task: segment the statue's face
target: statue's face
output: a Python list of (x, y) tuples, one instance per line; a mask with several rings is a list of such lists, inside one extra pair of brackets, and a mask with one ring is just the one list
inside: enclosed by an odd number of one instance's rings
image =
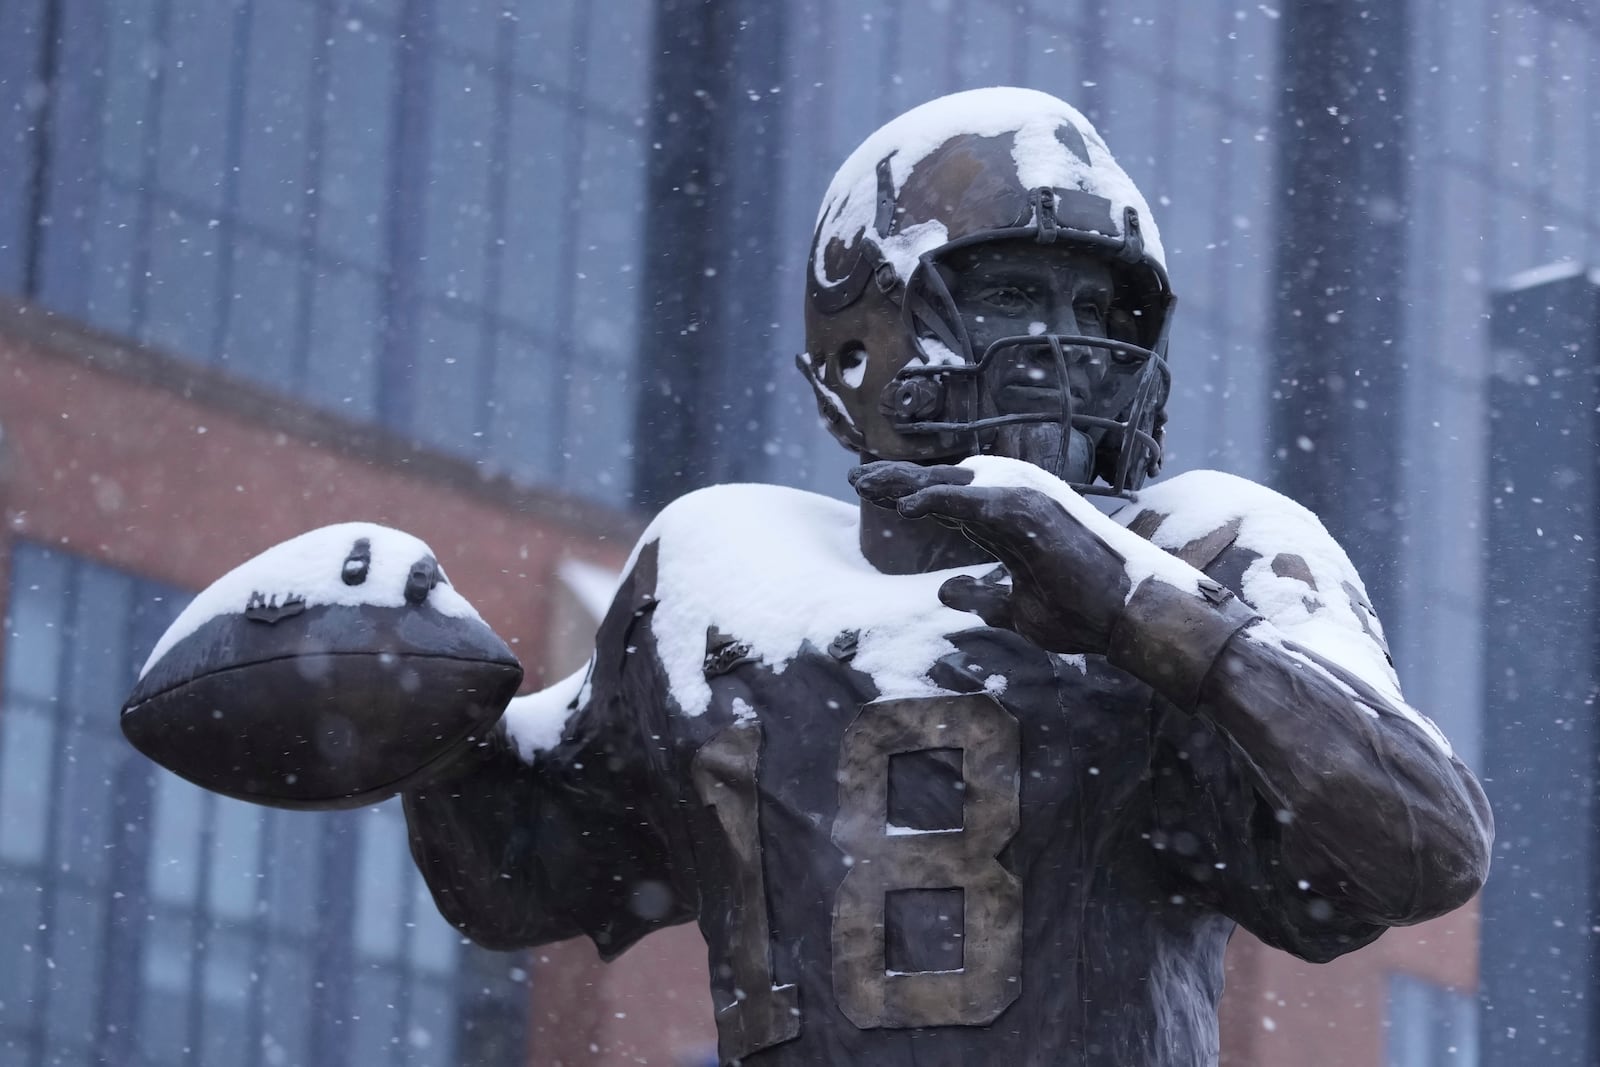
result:
[[(981, 357), (991, 343), (1005, 337), (1059, 335), (1107, 337), (1113, 286), (1111, 269), (1103, 259), (1083, 252), (1027, 240), (983, 244), (954, 254), (940, 267), (971, 338), (974, 357)], [(1106, 416), (1117, 414), (1098, 410), (1099, 403), (1114, 392), (1117, 376), (1137, 371), (1137, 365), (1123, 366), (1111, 352), (1098, 348), (1066, 345), (1067, 381), (1063, 384), (1048, 344), (1002, 350), (984, 372), (984, 387), (998, 414), (1055, 413), (1062, 411), (1061, 388), (1069, 389), (1075, 412)], [(1037, 422), (1002, 427), (989, 451), (1032, 462), (1070, 481), (1093, 481), (1094, 446), (1082, 430), (1066, 431), (1056, 422)]]

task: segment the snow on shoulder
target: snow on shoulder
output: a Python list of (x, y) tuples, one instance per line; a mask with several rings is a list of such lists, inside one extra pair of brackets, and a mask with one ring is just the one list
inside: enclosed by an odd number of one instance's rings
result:
[[(940, 584), (958, 574), (979, 575), (992, 568), (992, 564), (913, 575), (885, 575), (860, 555), (857, 509), (840, 501), (796, 489), (768, 485), (740, 484), (709, 487), (686, 495), (666, 507), (643, 534), (624, 572), (631, 571), (644, 545), (657, 543), (656, 606), (650, 614), (650, 627), (667, 676), (671, 699), (684, 715), (704, 714), (712, 694), (703, 673), (707, 629), (712, 626), (749, 644), (753, 655), (780, 674), (807, 643), (822, 649), (846, 630), (860, 633), (853, 667), (870, 675), (883, 697), (936, 693), (925, 674), (937, 659), (955, 649), (945, 636), (982, 624), (972, 615), (944, 607), (936, 597)], [(569, 715), (588, 700), (584, 671), (542, 692), (514, 699), (505, 718), (509, 734), (525, 759), (556, 744)]]
[[(308, 608), (324, 605), (366, 605), (398, 608), (406, 604), (405, 589), (412, 565), (434, 555), (426, 543), (410, 534), (374, 523), (350, 522), (317, 528), (280, 543), (237, 566), (200, 592), (179, 615), (155, 646), (141, 671), (141, 677), (172, 647), (215, 617), (244, 612), (254, 594), (281, 602), (300, 597)], [(474, 608), (444, 579), (428, 594), (427, 607), (449, 617), (480, 618)], [(344, 569), (356, 543), (365, 539), (370, 556), (364, 580), (352, 585), (344, 581)]]
[(753, 654), (780, 673), (808, 641), (820, 649), (847, 630), (860, 632), (853, 668), (871, 675), (882, 696), (914, 696), (937, 691), (925, 674), (937, 659), (955, 649), (945, 635), (980, 625), (972, 615), (944, 607), (936, 596), (941, 583), (958, 574), (981, 575), (993, 564), (911, 575), (888, 575), (877, 570), (860, 554), (858, 508), (818, 494), (777, 486), (746, 484), (711, 487), (685, 496), (667, 508), (644, 535), (658, 540), (658, 604), (650, 620), (675, 701), (685, 714), (699, 715), (709, 706), (710, 690), (702, 672), (707, 628), (712, 625), (750, 645)]
[[(1163, 549), (1175, 550), (1237, 520), (1239, 527), (1235, 545), (1259, 556), (1246, 568), (1237, 593), (1284, 638), (1346, 668), (1389, 700), (1447, 753), (1450, 744), (1432, 722), (1406, 704), (1383, 642), (1383, 631), (1356, 570), (1347, 555), (1313, 512), (1274, 490), (1235, 475), (1197, 469), (1141, 490), (1136, 503), (1117, 513), (1114, 521), (1130, 525), (1147, 511), (1164, 515), (1151, 540)], [(1251, 635), (1265, 638), (1259, 626)]]

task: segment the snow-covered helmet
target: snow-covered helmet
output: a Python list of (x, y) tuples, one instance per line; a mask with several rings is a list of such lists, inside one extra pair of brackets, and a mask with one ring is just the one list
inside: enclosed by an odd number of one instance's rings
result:
[[(1087, 119), (1067, 103), (1040, 91), (990, 87), (941, 97), (903, 114), (872, 134), (838, 169), (819, 212), (807, 270), (806, 349), (796, 360), (815, 390), (821, 413), (841, 444), (872, 457), (926, 462), (957, 459), (983, 451), (1006, 423), (1053, 421), (1087, 436), (1094, 450), (1094, 476), (1106, 484), (1075, 484), (1079, 492), (1128, 494), (1159, 468), (1169, 378), (1165, 355), (1173, 302), (1158, 232), (1144, 199)], [(1099, 256), (1112, 267), (1114, 286), (1107, 338), (1047, 334), (1005, 339), (975, 353), (958, 309), (935, 265), (945, 256), (979, 243), (1020, 239), (1057, 244)], [(1000, 414), (985, 391), (982, 370), (998, 351), (1033, 346), (1055, 361), (1063, 382), (1067, 347), (1104, 349), (1120, 363), (1139, 362), (1138, 373), (1119, 375), (1117, 395), (1101, 398), (1096, 411), (1075, 411), (1065, 388), (1061, 414)]]

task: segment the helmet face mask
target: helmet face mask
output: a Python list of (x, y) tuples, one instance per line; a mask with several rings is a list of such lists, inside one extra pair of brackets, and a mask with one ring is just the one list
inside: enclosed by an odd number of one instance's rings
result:
[[(962, 93), (914, 110), (873, 135), (841, 170), (822, 209), (813, 243), (807, 305), (807, 351), (798, 360), (837, 439), (863, 456), (919, 462), (954, 461), (980, 452), (1012, 455), (1050, 470), (1082, 492), (1128, 495), (1159, 468), (1162, 413), (1170, 383), (1164, 352), (1172, 300), (1160, 254), (1159, 238), (1141, 215), (1144, 203), (1083, 117), (1058, 100), (1032, 91), (995, 89)], [(972, 124), (979, 115), (995, 132), (938, 129)], [(1026, 179), (1068, 180), (1073, 184), (1024, 186)], [(864, 218), (863, 200), (873, 191), (872, 219)], [(1075, 285), (1093, 296), (1082, 305)], [(1003, 281), (1018, 276), (1022, 290)]]

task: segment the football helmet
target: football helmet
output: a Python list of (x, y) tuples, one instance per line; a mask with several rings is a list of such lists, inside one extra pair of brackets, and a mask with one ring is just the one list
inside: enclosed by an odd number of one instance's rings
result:
[[(824, 419), (841, 444), (868, 457), (923, 462), (952, 461), (991, 450), (1000, 427), (1025, 422), (1057, 422), (1063, 441), (1081, 434), (1073, 453), (1093, 457), (1059, 473), (1080, 492), (1128, 496), (1159, 469), (1170, 376), (1165, 355), (1173, 300), (1158, 231), (1142, 196), (1087, 119), (1064, 101), (1033, 89), (991, 88), (952, 94), (917, 107), (877, 130), (853, 153), (833, 178), (817, 219), (807, 270), (806, 349), (796, 361), (813, 387)], [(952, 254), (987, 243), (1020, 240), (1089, 252), (1112, 266), (1113, 290), (1105, 337), (1044, 333), (1002, 338), (977, 351), (940, 268)], [(1066, 383), (1069, 362), (1087, 355), (1117, 363), (1124, 372), (1103, 377), (1105, 388), (1077, 401), (1063, 384), (1060, 411), (1005, 412), (985, 384), (985, 370), (997, 357), (1016, 358), (1018, 349), (1030, 349)]]

